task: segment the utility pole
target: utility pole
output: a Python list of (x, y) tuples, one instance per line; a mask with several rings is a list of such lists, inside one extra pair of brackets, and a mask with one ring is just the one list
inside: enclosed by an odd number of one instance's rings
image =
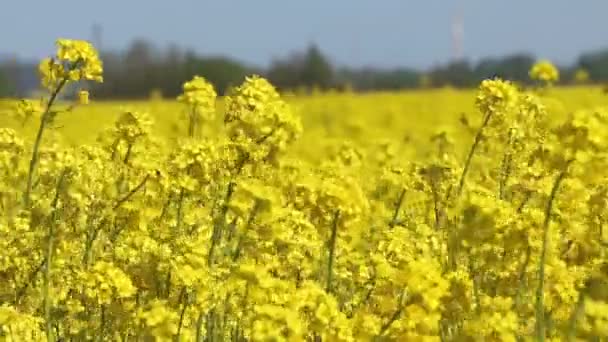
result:
[(92, 43), (96, 48), (97, 50), (101, 52), (102, 50), (102, 44), (103, 28), (100, 24), (96, 23), (94, 23), (91, 28), (91, 35)]
[(463, 44), (464, 40), (464, 19), (463, 14), (461, 8), (459, 8), (453, 17), (452, 24), (452, 58), (455, 60), (461, 60), (464, 56), (464, 48)]

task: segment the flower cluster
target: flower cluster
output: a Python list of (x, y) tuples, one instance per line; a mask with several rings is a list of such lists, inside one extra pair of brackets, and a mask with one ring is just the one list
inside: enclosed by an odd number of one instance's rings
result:
[(559, 71), (554, 64), (547, 60), (540, 60), (533, 65), (531, 69), (529, 74), (532, 79), (542, 82), (546, 84), (553, 84), (559, 80)]
[(215, 99), (217, 95), (214, 89), (213, 85), (200, 76), (196, 76), (190, 81), (183, 84), (183, 94), (176, 99), (181, 102), (199, 107), (205, 112), (213, 112), (215, 108)]
[(486, 114), (490, 112), (499, 112), (505, 114), (509, 112), (517, 104), (518, 92), (516, 87), (510, 82), (499, 79), (488, 79), (481, 82), (476, 100), (476, 104), (482, 113)]
[(183, 84), (183, 93), (177, 99), (178, 101), (188, 105), (188, 112), (189, 126), (188, 128), (189, 136), (193, 137), (201, 128), (200, 125), (212, 121), (215, 115), (215, 102), (217, 95), (212, 84), (211, 84), (201, 76), (196, 76), (190, 81)]
[(275, 88), (266, 80), (258, 76), (247, 77), (244, 83), (235, 89), (226, 99), (226, 111), (224, 119), (229, 138), (237, 145), (242, 154), (253, 160), (275, 159), (276, 154), (286, 149), (288, 145), (294, 142), (301, 135), (302, 128), (299, 118), (295, 116), (289, 105), (281, 99)]
[(46, 88), (52, 91), (61, 87), (70, 81), (91, 80), (98, 82), (103, 82), (102, 72), (103, 70), (101, 61), (96, 50), (90, 42), (78, 40), (58, 39), (56, 43), (57, 47), (56, 57), (46, 58), (41, 61), (39, 65), (39, 72), (41, 76), (42, 85)]

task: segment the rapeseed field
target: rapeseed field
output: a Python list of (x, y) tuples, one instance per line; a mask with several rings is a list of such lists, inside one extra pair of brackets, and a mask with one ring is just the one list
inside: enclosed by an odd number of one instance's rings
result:
[(608, 338), (608, 187), (608, 100), (599, 87), (554, 88), (559, 73), (549, 61), (541, 61), (529, 71), (537, 86), (526, 88), (498, 78), (485, 80), (474, 90), (443, 89), (363, 94), (331, 92), (306, 96), (279, 93), (266, 79), (253, 75), (222, 98), (202, 76), (189, 80), (178, 98), (117, 103), (96, 101), (94, 92), (78, 91), (75, 101), (61, 99), (71, 83), (103, 81), (103, 66), (94, 47), (87, 42), (59, 39), (56, 55), (40, 63), (41, 86), (48, 92), (43, 99), (4, 100), (0, 107), (0, 339), (7, 341), (152, 341), (598, 341)]

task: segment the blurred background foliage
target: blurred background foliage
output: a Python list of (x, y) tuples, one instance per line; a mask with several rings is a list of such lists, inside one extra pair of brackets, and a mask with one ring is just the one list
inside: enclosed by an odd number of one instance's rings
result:
[[(483, 79), (498, 76), (523, 84), (529, 82), (528, 71), (536, 59), (532, 54), (522, 53), (499, 57), (484, 58), (474, 62), (465, 59), (434, 66), (428, 70), (418, 70), (411, 68), (386, 68), (366, 67), (354, 68), (335, 65), (319, 47), (314, 43), (303, 49), (274, 60), (265, 68), (247, 64), (231, 57), (204, 55), (172, 45), (161, 49), (145, 39), (136, 39), (123, 51), (101, 51), (105, 72), (104, 83), (95, 86), (94, 92), (96, 99), (128, 99), (147, 98), (153, 93), (171, 99), (181, 92), (181, 84), (195, 75), (201, 75), (215, 85), (219, 94), (223, 95), (233, 86), (240, 83), (246, 75), (254, 73), (268, 77), (280, 90), (307, 93), (317, 89), (328, 89), (366, 91), (448, 87), (465, 88), (474, 87)], [(11, 58), (0, 59), (0, 97), (16, 97), (31, 96), (36, 93), (37, 81), (36, 62)], [(608, 49), (582, 53), (573, 65), (559, 66), (562, 77), (560, 85), (587, 83), (601, 84), (608, 83)]]

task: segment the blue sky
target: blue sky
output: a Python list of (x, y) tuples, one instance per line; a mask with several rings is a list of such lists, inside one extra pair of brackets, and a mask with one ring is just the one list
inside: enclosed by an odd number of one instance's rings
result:
[(0, 0), (2, 4), (0, 15), (0, 54), (14, 53), (27, 58), (39, 58), (53, 52), (53, 41), (58, 37), (90, 39), (93, 22), (103, 26), (103, 48), (124, 49), (132, 39), (140, 37), (152, 40), (161, 48), (172, 42), (205, 54), (225, 54), (263, 67), (273, 58), (280, 57), (315, 41), (336, 64), (356, 66), (373, 65), (386, 67), (403, 66), (426, 68), (447, 61), (452, 56), (451, 29), (454, 15), (460, 11), (464, 19), (464, 55), (472, 59), (525, 51), (561, 64), (573, 62), (581, 52), (608, 46), (608, 1), (604, 0), (380, 0), (173, 0), (169, 1), (151, 0)]

